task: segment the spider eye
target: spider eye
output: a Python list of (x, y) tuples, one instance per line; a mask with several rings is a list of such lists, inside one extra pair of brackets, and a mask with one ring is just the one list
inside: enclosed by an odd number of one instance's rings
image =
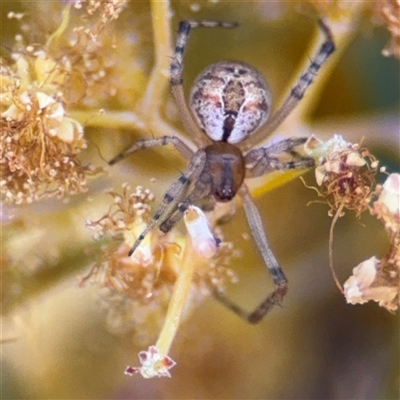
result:
[(236, 195), (236, 191), (232, 190), (232, 187), (226, 186), (221, 187), (223, 188), (218, 188), (218, 190), (216, 190), (215, 196), (217, 197), (218, 201), (222, 202), (226, 202), (232, 200), (235, 195)]
[(214, 141), (222, 141), (230, 143), (237, 143), (245, 139), (266, 122), (271, 108), (271, 96), (269, 86), (259, 72), (247, 64), (235, 62), (221, 62), (212, 65), (205, 69), (197, 78), (191, 91), (190, 104), (195, 117), (201, 129)]

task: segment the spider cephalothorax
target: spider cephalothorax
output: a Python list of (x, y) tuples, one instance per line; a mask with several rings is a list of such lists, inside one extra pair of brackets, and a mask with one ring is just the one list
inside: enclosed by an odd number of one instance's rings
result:
[(182, 83), (183, 56), (191, 28), (208, 27), (234, 28), (238, 24), (213, 21), (182, 21), (179, 26), (174, 56), (171, 62), (171, 81), (172, 89), (184, 127), (191, 136), (198, 149), (194, 151), (178, 138), (167, 136), (139, 141), (109, 162), (113, 164), (137, 150), (156, 146), (173, 145), (184, 158), (190, 160), (189, 166), (167, 191), (153, 218), (131, 248), (129, 255), (133, 253), (150, 230), (157, 227), (164, 232), (168, 232), (181, 218), (189, 206), (210, 197), (219, 202), (231, 201), (237, 193), (242, 198), (247, 219), (254, 239), (263, 259), (273, 278), (276, 288), (253, 312), (248, 314), (218, 291), (213, 292), (216, 298), (236, 313), (252, 323), (258, 322), (269, 312), (271, 308), (282, 300), (287, 291), (287, 280), (271, 249), (263, 228), (262, 220), (244, 180), (260, 176), (270, 171), (312, 167), (315, 159), (297, 156), (290, 162), (282, 162), (278, 156), (282, 153), (296, 154), (295, 147), (304, 143), (308, 138), (289, 138), (268, 146), (253, 147), (261, 142), (278, 127), (300, 101), (319, 69), (334, 50), (334, 42), (328, 26), (321, 20), (320, 25), (325, 39), (306, 70), (276, 113), (269, 119), (272, 101), (270, 91), (264, 78), (252, 67), (244, 63), (223, 61), (207, 67), (196, 80), (191, 91), (189, 107), (185, 99)]

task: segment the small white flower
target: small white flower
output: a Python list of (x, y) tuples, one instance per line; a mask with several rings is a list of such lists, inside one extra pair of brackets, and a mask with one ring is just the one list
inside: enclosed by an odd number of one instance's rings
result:
[(395, 215), (400, 216), (400, 174), (392, 173), (387, 179), (383, 185), (383, 189), (379, 197), (378, 202), (386, 206), (389, 212)]
[[(42, 92), (36, 92), (36, 96), (38, 103), (40, 109), (43, 109), (55, 103), (55, 101), (53, 98)], [(22, 99), (22, 94), (21, 97)]]
[(139, 354), (139, 360), (141, 364), (141, 367), (132, 367), (128, 366), (125, 371), (125, 374), (131, 376), (136, 373), (140, 373), (144, 378), (149, 379), (157, 376), (160, 377), (171, 377), (171, 376), (168, 370), (172, 368), (176, 363), (168, 356), (162, 355), (159, 351), (156, 346), (150, 346), (148, 351), (141, 351)]
[(20, 113), (18, 108), (17, 108), (15, 104), (11, 104), (8, 109), (1, 114), (1, 118), (2, 117), (8, 120), (8, 121), (17, 120)]
[(217, 249), (217, 244), (215, 239), (209, 227), (207, 219), (205, 215), (202, 210), (197, 207), (193, 206), (189, 206), (184, 216), (184, 221), (188, 232), (191, 238), (194, 250), (196, 251), (198, 255), (205, 258), (209, 258), (213, 257), (216, 253)]
[(375, 279), (377, 272), (377, 267), (379, 260), (375, 257), (371, 257), (371, 258), (363, 262), (353, 269), (353, 274), (344, 284), (344, 292), (347, 302), (353, 304), (361, 304), (365, 303), (369, 301), (369, 299), (365, 297), (365, 293)]
[(399, 303), (394, 301), (398, 293), (397, 287), (385, 286), (370, 287), (375, 280), (378, 270), (378, 265), (380, 261), (375, 257), (371, 257), (370, 259), (364, 261), (353, 269), (353, 275), (344, 283), (344, 294), (348, 303), (353, 304), (363, 304), (371, 300), (377, 302), (380, 306), (384, 307), (390, 311), (396, 311)]
[(383, 185), (383, 188), (378, 199), (374, 204), (374, 213), (377, 214), (378, 218), (382, 219), (385, 225), (386, 229), (394, 233), (400, 233), (400, 174), (392, 173), (387, 179)]
[(74, 143), (78, 147), (82, 148), (86, 148), (86, 144), (83, 133), (84, 133), (82, 125), (77, 121), (73, 119), (68, 117), (64, 117), (61, 122), (59, 128), (57, 129), (56, 136), (63, 141), (67, 143)]

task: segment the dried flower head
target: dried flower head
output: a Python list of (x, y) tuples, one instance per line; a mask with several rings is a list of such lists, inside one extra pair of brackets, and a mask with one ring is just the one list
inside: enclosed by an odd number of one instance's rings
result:
[[(122, 195), (112, 191), (107, 192), (112, 196), (114, 201), (105, 215), (97, 221), (86, 220), (86, 226), (96, 232), (94, 238), (98, 239), (105, 235), (111, 235), (115, 240), (103, 250), (101, 261), (95, 266), (90, 275), (103, 286), (116, 291), (123, 292), (132, 298), (147, 303), (150, 298), (154, 298), (160, 289), (156, 282), (160, 283), (173, 282), (176, 273), (167, 260), (175, 253), (179, 253), (179, 246), (173, 245), (168, 241), (168, 237), (164, 237), (157, 231), (148, 237), (131, 257), (128, 256), (128, 251), (135, 239), (139, 235), (146, 225), (146, 221), (150, 218), (150, 204), (154, 200), (154, 196), (150, 191), (138, 186), (134, 192), (130, 193), (130, 186), (124, 183)], [(162, 279), (158, 280), (160, 273)]]
[[(191, 302), (197, 303), (206, 296), (215, 288), (222, 289), (227, 282), (234, 282), (236, 278), (232, 271), (226, 268), (232, 256), (232, 248), (230, 244), (222, 242), (210, 252), (209, 241), (210, 237), (216, 243), (213, 235), (207, 229), (207, 220), (200, 210), (190, 209), (187, 225), (189, 225), (189, 239), (174, 232), (164, 234), (156, 229), (150, 232), (132, 255), (128, 256), (129, 249), (146, 226), (151, 217), (150, 205), (154, 200), (154, 196), (150, 191), (139, 186), (131, 194), (129, 185), (124, 184), (122, 195), (112, 191), (108, 192), (114, 200), (107, 213), (99, 220), (86, 222), (87, 227), (95, 231), (95, 238), (99, 239), (106, 235), (112, 236), (113, 240), (102, 246), (100, 258), (87, 276), (82, 279), (82, 284), (89, 280), (109, 290), (110, 325), (114, 331), (126, 331), (127, 327), (135, 326), (136, 330), (147, 332), (145, 325), (150, 315), (160, 320), (154, 321), (158, 327), (162, 321), (163, 315), (159, 312), (164, 310), (174, 291), (176, 281), (184, 268), (186, 260), (183, 249), (187, 246), (188, 240), (196, 243), (192, 246), (198, 254), (199, 260), (208, 260), (204, 263), (198, 262), (191, 279)], [(193, 230), (193, 224), (198, 226)]]
[[(330, 215), (334, 217), (331, 225), (329, 245), (329, 263), (333, 278), (338, 288), (344, 295), (348, 303), (355, 304), (362, 304), (372, 300), (376, 301), (391, 312), (399, 307), (400, 275), (400, 174), (391, 174), (382, 186), (376, 185), (375, 178), (378, 166), (377, 160), (365, 149), (359, 149), (358, 145), (345, 142), (341, 136), (335, 135), (332, 139), (324, 143), (312, 136), (305, 145), (305, 152), (321, 161), (315, 171), (316, 178), (319, 189), (314, 188), (330, 207)], [(336, 275), (333, 265), (333, 231), (338, 217), (343, 215), (343, 209), (354, 210), (359, 217), (363, 211), (368, 210), (384, 222), (391, 244), (390, 252), (379, 260), (375, 256), (363, 262), (353, 269), (353, 274), (342, 287)], [(372, 199), (379, 194), (379, 198), (371, 205)]]
[[(68, 116), (68, 105), (85, 97), (100, 100), (95, 95), (96, 90), (103, 93), (105, 88), (109, 89), (108, 94), (112, 94), (113, 86), (106, 78), (108, 71), (111, 67), (101, 50), (108, 52), (104, 43), (111, 44), (109, 35), (103, 34), (105, 26), (112, 20), (117, 18), (125, 3), (124, 1), (88, 1), (86, 10), (88, 17), (97, 14), (97, 19), (74, 27), (70, 14), (70, 5), (65, 7), (60, 25), (44, 43), (26, 44), (23, 35), (17, 35), (15, 45), (8, 66), (3, 60), (0, 65), (1, 93), (0, 101), (1, 109), (1, 189), (2, 197), (8, 202), (14, 204), (24, 204), (33, 202), (44, 196), (56, 195), (62, 197), (87, 190), (87, 177), (98, 173), (103, 170), (90, 165), (82, 166), (77, 155), (86, 147), (81, 124)], [(75, 6), (79, 7), (81, 2), (75, 2)], [(8, 17), (13, 18), (15, 14), (11, 13)]]
[[(88, 14), (91, 15), (95, 14), (97, 11), (100, 15), (99, 22), (99, 26), (106, 24), (113, 19), (117, 19), (120, 13), (127, 2), (124, 0), (108, 0), (104, 1), (94, 0), (89, 0), (85, 2), (86, 4), (86, 9)], [(77, 0), (79, 1), (75, 1), (75, 7), (79, 9), (82, 2), (82, 0)]]
[(323, 143), (312, 135), (305, 145), (305, 150), (307, 154), (319, 159), (319, 164), (315, 170), (316, 181), (319, 187), (318, 193), (330, 207), (329, 214), (332, 215), (340, 208), (355, 211), (357, 216), (368, 209), (372, 198), (375, 194), (375, 176), (377, 172), (378, 163), (373, 155), (370, 154), (367, 149), (360, 149), (359, 145), (346, 142), (340, 135), (335, 135), (333, 138)]
[[(371, 210), (371, 214), (374, 215), (384, 223), (390, 242), (390, 248), (387, 254), (383, 256), (381, 260), (375, 260), (377, 266), (376, 270), (377, 272), (370, 286), (366, 287), (372, 300), (379, 301), (379, 305), (384, 307), (390, 311), (394, 311), (398, 308), (400, 300), (400, 174), (393, 173), (389, 175), (383, 185), (378, 188), (379, 198), (375, 201)], [(359, 265), (369, 262), (368, 260)]]
[(43, 53), (39, 53), (30, 60), (21, 55), (16, 61), (14, 69), (1, 65), (1, 95), (0, 102), (2, 111), (1, 118), (1, 145), (0, 158), (2, 179), (1, 184), (1, 194), (6, 201), (12, 204), (22, 204), (31, 203), (45, 196), (56, 195), (60, 197), (81, 192), (86, 190), (86, 177), (95, 174), (101, 171), (90, 165), (82, 166), (77, 157), (82, 148), (86, 146), (83, 136), (83, 127), (76, 121), (67, 116), (61, 98), (51, 86), (50, 90), (41, 83), (39, 74), (49, 66), (43, 62)]
[[(118, 40), (117, 35), (109, 28), (114, 27), (111, 23), (119, 17), (126, 4), (124, 0), (116, 0), (98, 1), (90, 0), (83, 3), (87, 6), (82, 11), (82, 19), (77, 22), (68, 13), (64, 13), (64, 22), (65, 28), (57, 30), (47, 41), (46, 48), (50, 54), (58, 60), (68, 72), (63, 89), (65, 100), (70, 103), (75, 103), (79, 102), (86, 106), (95, 108), (104, 105), (106, 101), (116, 95), (120, 84), (119, 80), (118, 61), (125, 58), (117, 56), (118, 44), (124, 44), (124, 40)], [(82, 2), (75, 2), (75, 8), (82, 8)], [(123, 51), (127, 51), (124, 45)]]

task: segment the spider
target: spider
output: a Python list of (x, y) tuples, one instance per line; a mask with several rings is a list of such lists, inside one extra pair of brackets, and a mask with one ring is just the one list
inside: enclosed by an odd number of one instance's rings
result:
[[(183, 58), (191, 28), (233, 28), (239, 25), (234, 22), (184, 20), (180, 22), (174, 54), (170, 66), (172, 92), (176, 102), (184, 128), (191, 136), (198, 149), (194, 151), (178, 137), (168, 136), (140, 140), (108, 162), (112, 165), (138, 150), (159, 146), (172, 145), (190, 164), (166, 192), (152, 219), (129, 251), (130, 256), (150, 231), (156, 227), (166, 234), (179, 221), (189, 206), (207, 198), (219, 202), (228, 202), (238, 194), (242, 199), (250, 230), (264, 262), (273, 278), (276, 289), (249, 314), (229, 299), (220, 291), (215, 290), (213, 294), (215, 298), (250, 323), (258, 323), (276, 305), (281, 303), (287, 291), (287, 279), (272, 251), (263, 227), (262, 219), (244, 179), (258, 177), (270, 171), (306, 168), (314, 166), (314, 159), (299, 156), (294, 149), (305, 142), (307, 138), (289, 138), (267, 146), (255, 147), (274, 131), (290, 113), (303, 97), (318, 71), (335, 48), (331, 31), (324, 21), (318, 21), (325, 40), (311, 60), (308, 67), (276, 113), (268, 120), (272, 102), (270, 90), (264, 78), (251, 66), (242, 62), (223, 61), (209, 66), (197, 77), (191, 90), (189, 105), (185, 99), (183, 87)], [(296, 156), (292, 161), (284, 162), (277, 157), (284, 152)]]

